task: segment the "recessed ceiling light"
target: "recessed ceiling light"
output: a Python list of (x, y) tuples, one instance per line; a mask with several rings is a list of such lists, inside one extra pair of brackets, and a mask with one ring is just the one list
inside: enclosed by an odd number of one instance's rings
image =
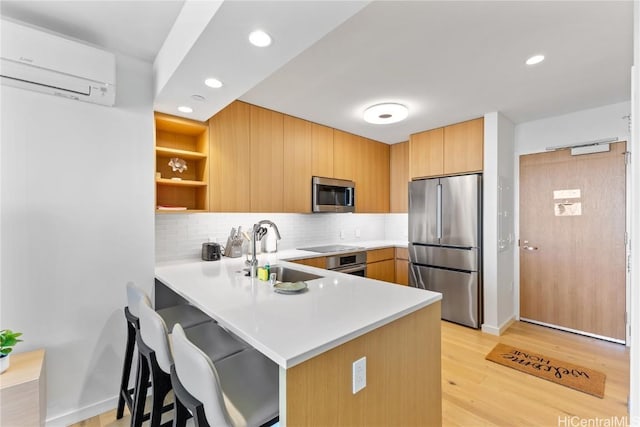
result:
[(223, 86), (223, 84), (220, 80), (213, 78), (207, 78), (204, 83), (208, 86), (212, 88), (219, 88)]
[(261, 30), (257, 30), (249, 33), (249, 41), (254, 45), (258, 47), (265, 47), (270, 45), (272, 41), (271, 37), (265, 32)]
[(182, 105), (184, 106), (179, 106), (178, 109), (180, 112), (187, 113), (192, 113), (193, 111), (193, 109), (191, 107)]
[(537, 64), (541, 62), (545, 59), (544, 55), (534, 55), (527, 59), (526, 62), (527, 65), (533, 65)]
[(364, 120), (369, 123), (376, 124), (389, 124), (398, 122), (404, 120), (408, 115), (408, 108), (404, 105), (397, 103), (380, 103), (367, 108), (364, 113)]

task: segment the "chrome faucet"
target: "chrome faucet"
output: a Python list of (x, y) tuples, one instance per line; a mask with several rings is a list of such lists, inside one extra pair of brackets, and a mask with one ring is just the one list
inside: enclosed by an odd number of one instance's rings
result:
[(252, 259), (248, 261), (250, 268), (250, 278), (256, 278), (257, 274), (258, 261), (256, 255), (256, 242), (261, 240), (267, 232), (267, 229), (262, 225), (267, 225), (272, 226), (275, 232), (277, 240), (281, 240), (281, 236), (277, 227), (276, 224), (269, 220), (262, 220), (257, 223), (253, 225), (251, 242), (252, 248)]

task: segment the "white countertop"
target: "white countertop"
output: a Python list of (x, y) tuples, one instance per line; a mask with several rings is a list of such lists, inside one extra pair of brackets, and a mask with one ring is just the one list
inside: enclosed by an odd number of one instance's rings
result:
[[(306, 266), (283, 261), (287, 259), (326, 255), (296, 250), (287, 250), (272, 254), (258, 254), (260, 265), (266, 263), (277, 264), (323, 276), (322, 278), (307, 281), (309, 290), (303, 294), (287, 295), (275, 293), (268, 283), (244, 276), (244, 258), (224, 258), (220, 261), (186, 261), (161, 264), (156, 266), (156, 277), (168, 287), (201, 309), (224, 326), (284, 368), (289, 368), (328, 350), (441, 299), (441, 294)], [(397, 246), (387, 242), (382, 246), (367, 243), (367, 248)]]

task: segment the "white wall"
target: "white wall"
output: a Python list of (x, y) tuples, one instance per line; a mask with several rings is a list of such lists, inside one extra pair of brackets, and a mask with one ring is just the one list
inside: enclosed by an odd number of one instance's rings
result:
[(156, 260), (159, 262), (200, 257), (201, 244), (209, 239), (224, 244), (232, 227), (242, 226), (244, 230), (249, 230), (252, 225), (262, 219), (272, 220), (278, 227), (282, 237), (278, 245), (278, 249), (289, 249), (336, 243), (355, 244), (359, 241), (389, 239), (406, 242), (408, 229), (407, 214), (296, 214), (274, 213), (200, 213), (196, 214), (156, 214)]
[(485, 114), (483, 193), (483, 288), (484, 316), (482, 331), (498, 335), (511, 321), (515, 315), (513, 292), (513, 259), (514, 245), (513, 216), (514, 206), (513, 183), (513, 163), (514, 125), (502, 114), (495, 112)]
[(516, 168), (518, 164), (518, 156), (524, 154), (544, 152), (546, 148), (612, 137), (617, 137), (622, 141), (628, 141), (630, 136), (627, 119), (622, 117), (630, 115), (630, 101), (575, 112), (568, 114), (520, 124), (516, 126), (515, 133), (516, 145), (515, 149), (516, 159)]
[(8, 87), (1, 86), (1, 239), (0, 326), (24, 332), (24, 339), (15, 352), (46, 348), (47, 418), (50, 425), (67, 425), (114, 407), (119, 385), (126, 332), (123, 308), (126, 304), (125, 283), (131, 279), (151, 291), (154, 270), (153, 131), (151, 65), (121, 55), (117, 59), (117, 105), (111, 108)]

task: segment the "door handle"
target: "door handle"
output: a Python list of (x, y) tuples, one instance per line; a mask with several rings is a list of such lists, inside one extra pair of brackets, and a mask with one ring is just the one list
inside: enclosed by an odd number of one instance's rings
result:
[(528, 243), (529, 243), (528, 241), (524, 241), (524, 246), (523, 244), (522, 249), (530, 251), (537, 251), (538, 249), (538, 247), (534, 246), (529, 246)]

